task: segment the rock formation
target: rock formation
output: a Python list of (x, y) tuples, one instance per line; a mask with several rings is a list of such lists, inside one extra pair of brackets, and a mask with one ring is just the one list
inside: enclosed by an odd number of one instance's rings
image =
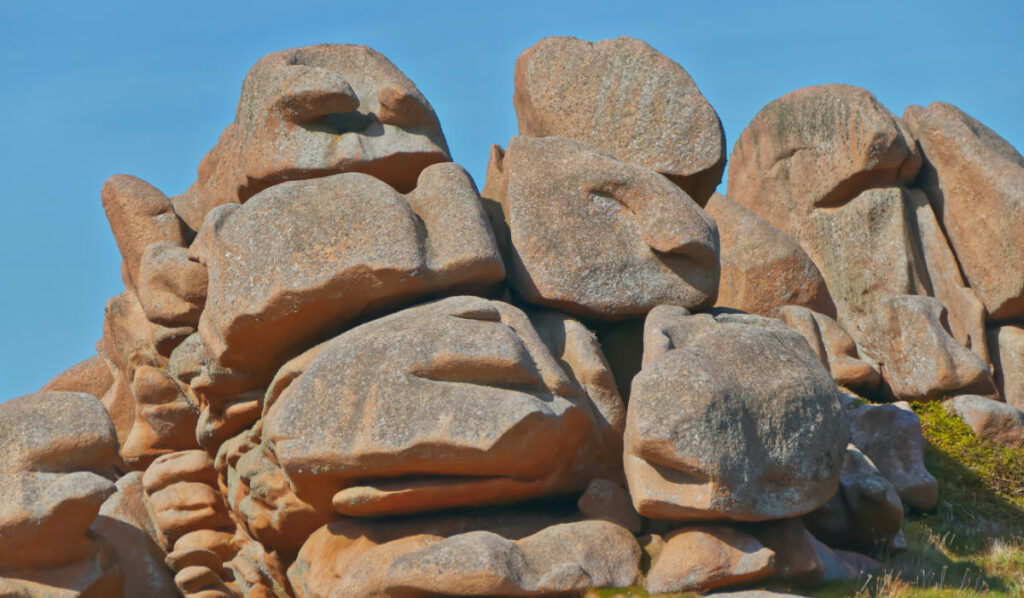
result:
[(798, 90), (767, 105), (738, 138), (729, 164), (729, 196), (714, 194), (726, 165), (719, 117), (683, 68), (638, 39), (593, 42), (563, 37), (542, 40), (519, 56), (514, 73), (518, 136), (492, 149), (483, 191), (450, 157), (437, 116), (415, 85), (381, 54), (362, 46), (322, 45), (270, 53), (246, 75), (234, 120), (199, 165), (195, 184), (171, 199), (141, 179), (115, 174), (100, 194), (122, 260), (123, 291), (108, 301), (96, 354), (55, 377), (41, 391), (0, 405), (0, 596), (235, 598), (579, 595), (593, 588), (642, 585), (652, 592), (703, 591), (762, 583), (802, 586), (855, 577), (878, 565), (865, 554), (899, 549), (904, 508), (932, 510), (942, 490), (924, 466), (921, 421), (903, 400), (943, 400), (982, 437), (1017, 446), (1024, 439), (1024, 304), (1018, 252), (1024, 159), (996, 135), (952, 106), (936, 104), (895, 117), (866, 90), (836, 84)]

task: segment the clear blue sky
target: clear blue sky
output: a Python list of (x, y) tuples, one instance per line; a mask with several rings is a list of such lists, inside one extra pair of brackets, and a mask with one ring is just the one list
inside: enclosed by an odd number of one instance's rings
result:
[(868, 1), (735, 2), (627, 1), (602, 6), (597, 2), (310, 2), (306, 1), (56, 2), (3, 0), (0, 6), (0, 111), (3, 115), (0, 280), (0, 401), (33, 391), (59, 371), (93, 354), (107, 298), (121, 291), (118, 253), (101, 208), (99, 191), (106, 177), (119, 172), (139, 176), (173, 196), (193, 182), (198, 163), (233, 117), (242, 77), (259, 56), (277, 50), (323, 42), (368, 44), (385, 54), (419, 86), (439, 115), (455, 160), (467, 167), (481, 187), (490, 143), (505, 144), (516, 128), (511, 99), (513, 64), (519, 52), (546, 35), (572, 35), (591, 40), (627, 35), (643, 39), (687, 69), (722, 118), (729, 147), (760, 107), (789, 90), (836, 81), (866, 87), (897, 115), (908, 105), (939, 100), (954, 103), (998, 132), (1019, 149), (1024, 148), (1024, 2)]

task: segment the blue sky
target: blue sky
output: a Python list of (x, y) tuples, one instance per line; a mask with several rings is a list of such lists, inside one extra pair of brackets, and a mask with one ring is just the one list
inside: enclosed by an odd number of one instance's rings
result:
[(173, 196), (193, 182), (198, 163), (232, 119), (241, 82), (248, 68), (262, 55), (277, 50), (323, 42), (367, 44), (384, 53), (417, 84), (438, 112), (455, 160), (466, 166), (481, 187), (490, 143), (505, 143), (516, 131), (511, 99), (513, 62), (522, 50), (547, 35), (572, 35), (591, 40), (627, 35), (643, 39), (684, 66), (722, 117), (729, 147), (760, 107), (786, 92), (808, 85), (839, 82), (866, 87), (897, 115), (907, 106), (939, 100), (954, 103), (1001, 134), (1018, 149), (1024, 148), (1024, 2), (865, 1), (721, 2), (617, 2), (605, 8), (596, 2), (314, 2), (310, 1), (104, 2), (24, 2), (4, 0), (0, 5), (0, 108), (3, 118), (0, 259), (0, 401), (34, 391), (56, 373), (94, 353), (107, 298), (120, 292), (119, 256), (102, 211), (99, 192), (104, 179), (115, 173), (133, 173)]

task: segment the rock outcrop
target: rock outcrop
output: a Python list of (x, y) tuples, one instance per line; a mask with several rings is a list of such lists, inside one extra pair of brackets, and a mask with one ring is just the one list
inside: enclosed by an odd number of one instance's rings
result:
[(124, 291), (109, 299), (95, 355), (59, 374), (39, 392), (0, 404), (0, 596), (272, 598), (582, 595), (594, 589), (644, 585), (649, 592), (709, 591), (761, 583), (794, 588), (860, 578), (880, 565), (869, 556), (901, 548), (904, 510), (931, 511), (943, 492), (925, 466), (921, 419), (904, 400), (942, 400), (985, 441), (1024, 446), (1024, 304), (1019, 241), (1024, 159), (995, 134), (951, 106), (910, 107), (903, 122), (859, 87), (828, 85), (797, 90), (767, 105), (742, 133), (731, 155), (728, 198), (714, 193), (726, 164), (720, 119), (684, 68), (637, 39), (587, 41), (563, 37), (543, 39), (520, 55), (514, 74), (518, 135), (491, 152), (483, 191), (450, 157), (438, 118), (416, 86), (381, 54), (360, 45), (320, 45), (269, 54), (246, 75), (234, 120), (199, 165), (195, 184), (175, 198), (128, 174), (108, 178), (100, 197), (120, 254)]

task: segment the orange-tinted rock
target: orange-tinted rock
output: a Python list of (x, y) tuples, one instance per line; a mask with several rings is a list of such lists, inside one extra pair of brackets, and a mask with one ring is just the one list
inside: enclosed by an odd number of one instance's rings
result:
[(39, 391), (63, 391), (85, 393), (101, 399), (113, 384), (113, 377), (105, 361), (98, 355), (93, 355), (54, 377), (43, 386)]
[(969, 284), (984, 304), (991, 318), (998, 321), (1024, 317), (1024, 248), (1020, 243), (1024, 230), (1024, 157), (997, 134), (952, 105), (936, 102), (924, 109), (913, 105), (905, 111), (906, 122), (920, 143), (926, 161), (918, 184), (925, 189), (946, 232)]
[(62, 587), (84, 595), (119, 596), (122, 579), (120, 565), (109, 544), (89, 530), (104, 501), (115, 492), (115, 484), (110, 481), (117, 458), (117, 444), (114, 428), (102, 404), (90, 395), (68, 392), (39, 392), (0, 403), (0, 520), (0, 578), (5, 578), (14, 596), (52, 595)]
[(149, 320), (160, 325), (171, 327), (185, 326), (196, 327), (205, 302), (207, 278), (205, 267), (188, 259), (186, 247), (167, 242), (158, 242), (150, 245), (143, 251), (136, 285), (139, 301)]
[(158, 544), (158, 535), (145, 507), (141, 472), (132, 472), (117, 481), (117, 492), (105, 501), (91, 529), (112, 545), (122, 566), (124, 577), (124, 593), (127, 598), (174, 598), (178, 595), (171, 573), (164, 564), (165, 553)]
[(169, 360), (169, 371), (185, 387), (184, 391), (193, 403), (198, 405), (200, 413), (195, 428), (195, 436), (201, 447), (214, 455), (221, 443), (251, 426), (258, 420), (262, 407), (264, 382), (248, 373), (223, 367), (214, 359), (198, 334), (189, 335), (172, 353)]
[(838, 323), (826, 316), (803, 307), (793, 305), (784, 307), (779, 310), (779, 318), (802, 335), (822, 362), (828, 368), (837, 385), (854, 391), (860, 394), (872, 394), (877, 388), (881, 380), (880, 374), (872, 365), (860, 358), (855, 342)]
[(103, 206), (123, 260), (126, 283), (130, 289), (138, 282), (140, 266), (144, 250), (152, 243), (164, 241), (177, 245), (184, 245), (184, 237), (181, 224), (173, 209), (171, 202), (163, 193), (143, 180), (127, 175), (114, 175), (105, 182), (101, 192)]
[(925, 467), (923, 454), (924, 444), (920, 421), (907, 402), (900, 402), (895, 404), (881, 405), (865, 404), (846, 410), (850, 423), (850, 440), (877, 468), (881, 474), (895, 486), (903, 503), (922, 511), (932, 510), (938, 500), (938, 483)]
[(178, 549), (176, 541), (190, 532), (201, 530), (228, 530), (234, 528), (216, 481), (217, 475), (209, 456), (202, 450), (190, 450), (160, 456), (146, 469), (142, 482), (145, 492), (145, 500), (163, 546), (165, 550)]
[(623, 487), (611, 481), (602, 479), (596, 479), (591, 481), (584, 493), (577, 502), (578, 507), (583, 515), (589, 519), (608, 521), (624, 527), (634, 534), (639, 533), (642, 527), (642, 522), (632, 505), (628, 491)]
[(851, 443), (847, 449), (838, 491), (826, 504), (803, 518), (804, 523), (815, 536), (835, 547), (857, 550), (891, 549), (903, 521), (903, 505), (895, 486), (880, 473), (872, 461)]
[(282, 363), (362, 316), (369, 315), (425, 295), (470, 288), (480, 289), (503, 279), (503, 266), (471, 179), (462, 168), (450, 163), (431, 166), (423, 171), (416, 189), (404, 196), (382, 182), (365, 174), (351, 173), (277, 185), (250, 199), (244, 206), (224, 206), (211, 213), (192, 249), (209, 268), (209, 296), (198, 327), (204, 343), (222, 365), (252, 372), (268, 381)]
[(108, 300), (104, 321), (104, 336), (96, 347), (114, 372), (114, 383), (102, 399), (117, 427), (121, 454), (130, 467), (142, 470), (158, 455), (196, 446), (195, 429), (198, 414), (196, 406), (188, 400), (178, 383), (167, 371), (168, 355), (193, 329), (187, 327), (167, 328), (149, 321), (135, 295), (127, 291)]
[(626, 587), (638, 581), (641, 551), (632, 535), (625, 529), (604, 521), (586, 521), (548, 525), (521, 523), (523, 515), (510, 513), (493, 520), (447, 518), (365, 523), (353, 520), (339, 520), (316, 531), (303, 547), (289, 573), (296, 595), (302, 598), (327, 597), (360, 598), (374, 596), (507, 595), (526, 596), (577, 594), (594, 587)]
[(626, 37), (594, 43), (570, 37), (548, 37), (522, 52), (516, 63), (514, 101), (520, 135), (539, 137), (549, 136), (571, 138), (602, 154), (664, 174), (684, 189), (703, 206), (721, 179), (725, 164), (724, 132), (716, 113), (683, 68), (642, 41)]
[(609, 381), (606, 399), (593, 399), (585, 390), (595, 378), (581, 369), (573, 370), (573, 363), (600, 363), (599, 354), (558, 362), (524, 313), (504, 303), (472, 297), (455, 297), (398, 312), (353, 329), (328, 342), (272, 404), (268, 401), (263, 422), (263, 441), (293, 484), (298, 497), (321, 511), (333, 510), (351, 516), (391, 515), (459, 506), (495, 504), (582, 490), (593, 477), (618, 477), (620, 455), (603, 449), (618, 436), (615, 413), (601, 408), (602, 401), (617, 396)]
[(1024, 409), (1024, 327), (1009, 325), (988, 329), (989, 346), (995, 371), (995, 381), (1002, 397), (1007, 403), (1020, 409)]
[(217, 457), (216, 466), (226, 484), (225, 498), (233, 513), (245, 523), (253, 538), (271, 550), (297, 551), (313, 531), (327, 523), (333, 518), (330, 513), (319, 512), (295, 494), (285, 473), (276, 463), (272, 453), (260, 443), (260, 424), (255, 428), (229, 440), (222, 445)]
[(680, 520), (727, 519), (753, 521), (799, 516), (824, 504), (836, 491), (846, 444), (846, 425), (841, 413), (839, 393), (827, 371), (801, 335), (779, 321), (751, 315), (688, 315), (684, 309), (665, 306), (652, 311), (645, 324), (644, 367), (634, 379), (627, 418), (625, 468), (634, 505), (642, 516)]
[(961, 395), (951, 400), (947, 408), (962, 419), (976, 435), (986, 440), (1006, 446), (1024, 448), (1024, 411), (1005, 403), (974, 395)]
[(789, 305), (801, 306), (830, 317), (836, 317), (836, 309), (822, 276), (815, 264), (797, 243), (781, 231), (743, 207), (722, 195), (715, 193), (704, 208), (718, 225), (721, 259), (721, 275), (716, 306), (730, 308), (768, 317), (776, 317), (780, 308)]
[(750, 531), (764, 546), (775, 553), (775, 575), (780, 580), (806, 586), (815, 586), (822, 581), (824, 570), (822, 561), (814, 545), (814, 539), (804, 526), (800, 518), (791, 518), (765, 522), (752, 527)]
[(775, 553), (763, 545), (754, 537), (740, 530), (722, 525), (701, 525), (681, 528), (669, 534), (659, 557), (648, 574), (645, 586), (650, 593), (662, 593), (688, 591), (705, 591), (725, 587), (751, 584), (769, 577), (775, 573)]
[(783, 96), (764, 107), (745, 128), (735, 145), (729, 160), (728, 197), (747, 208), (799, 241), (801, 223), (815, 208), (841, 205), (867, 189), (910, 182), (920, 168), (921, 159), (913, 139), (902, 123), (887, 110), (867, 90), (847, 85), (832, 84), (799, 89)]
[(973, 352), (958, 344), (945, 326), (947, 320), (945, 307), (934, 298), (917, 296), (896, 296), (881, 301), (876, 308), (872, 324), (877, 344), (873, 348), (874, 356), (880, 363), (882, 375), (893, 396), (902, 400), (934, 400), (957, 394), (973, 393), (996, 397), (997, 393), (989, 367)]
[(503, 161), (503, 212), (513, 248), (509, 265), (510, 284), (526, 301), (581, 315), (609, 319), (641, 316), (662, 303), (691, 308), (713, 305), (719, 277), (718, 238), (714, 223), (687, 194), (655, 172), (600, 155), (569, 139), (519, 137), (511, 139)]
[(366, 46), (323, 44), (271, 53), (258, 61), (245, 77), (234, 122), (225, 129), (217, 143), (200, 164), (196, 183), (189, 190), (173, 199), (175, 209), (190, 227), (198, 229), (208, 211), (219, 205), (244, 202), (257, 193), (279, 182), (314, 178), (344, 172), (367, 172), (405, 193), (414, 187), (421, 170), (431, 164), (450, 160), (441, 127), (432, 108), (413, 83), (382, 55)]

